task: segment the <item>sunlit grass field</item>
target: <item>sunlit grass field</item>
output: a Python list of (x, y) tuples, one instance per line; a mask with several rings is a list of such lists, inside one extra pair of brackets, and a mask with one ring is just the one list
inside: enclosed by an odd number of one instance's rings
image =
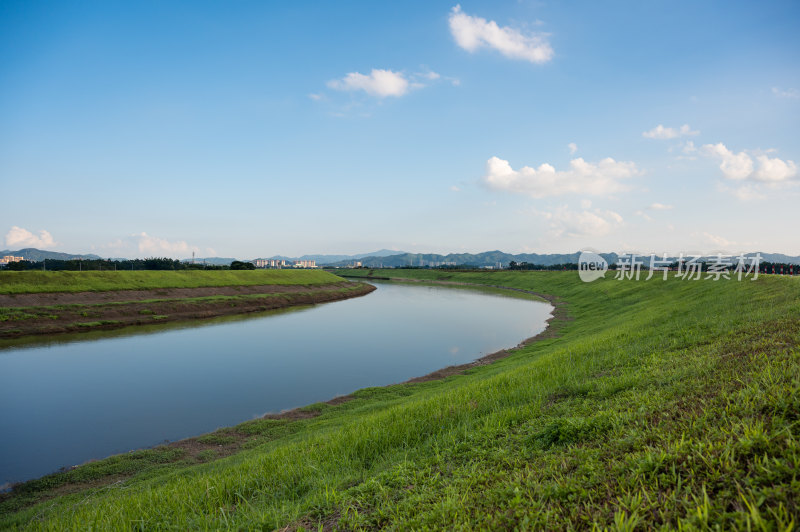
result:
[[(229, 457), (197, 465), (171, 456), (125, 480), (109, 474), (108, 484), (20, 509), (14, 497), (3, 502), (0, 526), (60, 530), (343, 528), (347, 529), (598, 529), (630, 530), (651, 528), (789, 530), (800, 524), (800, 281), (791, 278), (763, 276), (756, 281), (606, 280), (581, 284), (576, 272), (520, 272), (454, 273), (412, 270), (384, 270), (374, 275), (501, 285), (554, 295), (565, 304), (569, 318), (553, 323), (560, 335), (526, 346), (499, 362), (438, 382), (361, 390), (355, 400), (336, 406), (320, 405), (321, 416), (297, 421), (254, 422), (249, 448)], [(24, 493), (30, 499), (50, 497), (46, 483)], [(103, 461), (86, 466), (86, 475), (102, 480)]]
[(342, 279), (321, 270), (288, 269), (284, 270), (211, 270), (159, 271), (89, 271), (85, 272), (65, 271), (0, 271), (0, 294), (129, 290), (179, 288), (214, 287), (240, 285), (312, 285), (338, 282)]

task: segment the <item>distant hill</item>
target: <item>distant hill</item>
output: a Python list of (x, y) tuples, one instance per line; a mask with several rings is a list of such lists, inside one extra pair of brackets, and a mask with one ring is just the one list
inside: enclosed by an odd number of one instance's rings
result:
[(292, 261), (299, 260), (312, 260), (316, 261), (317, 265), (330, 265), (336, 263), (347, 263), (367, 257), (385, 257), (404, 253), (403, 251), (382, 249), (378, 251), (370, 253), (363, 253), (352, 255), (313, 254), (305, 255), (298, 257), (293, 257), (278, 255), (264, 258), (269, 259)]
[[(364, 267), (371, 267), (436, 266), (448, 265), (486, 267), (506, 267), (512, 261), (548, 266), (558, 264), (577, 263), (580, 253), (562, 254), (509, 254), (497, 250), (474, 254), (467, 253), (442, 255), (438, 254), (423, 254), (405, 253), (381, 257), (371, 256), (360, 259)], [(617, 254), (613, 253), (602, 254), (609, 263), (617, 262)], [(347, 266), (349, 261), (343, 261), (329, 265), (333, 266)]]
[(98, 255), (90, 254), (73, 254), (49, 251), (41, 250), (33, 248), (26, 248), (14, 251), (8, 250), (0, 251), (0, 257), (7, 255), (20, 256), (29, 261), (38, 262), (45, 259), (64, 260), (72, 260), (83, 259), (87, 260), (94, 259), (102, 259)]
[(783, 254), (773, 253), (768, 253), (760, 252), (763, 261), (768, 262), (795, 264), (800, 265), (800, 256), (794, 257)]

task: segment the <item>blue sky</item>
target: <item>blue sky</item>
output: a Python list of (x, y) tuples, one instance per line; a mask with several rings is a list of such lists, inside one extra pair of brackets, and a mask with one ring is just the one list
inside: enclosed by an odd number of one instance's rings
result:
[(114, 257), (216, 255), (243, 258), (311, 253), (354, 253), (386, 248), (423, 252), (569, 252), (588, 247), (608, 251), (672, 252), (757, 250), (800, 255), (800, 145), (800, 5), (796, 2), (335, 2), (7, 2), (0, 3), (0, 194), (4, 198), (0, 228), (6, 249), (33, 247)]

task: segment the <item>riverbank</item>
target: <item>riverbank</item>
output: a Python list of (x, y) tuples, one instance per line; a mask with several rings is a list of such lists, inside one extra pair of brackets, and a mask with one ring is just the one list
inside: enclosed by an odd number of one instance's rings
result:
[[(93, 331), (209, 318), (258, 312), (341, 300), (364, 295), (375, 289), (369, 284), (348, 282), (325, 272), (285, 271), (277, 275), (257, 275), (263, 272), (233, 272), (240, 275), (225, 275), (232, 272), (209, 272), (223, 275), (213, 276), (166, 272), (134, 272), (160, 275), (130, 276), (128, 272), (119, 272), (116, 279), (107, 271), (102, 277), (88, 271), (85, 276), (70, 276), (65, 285), (61, 283), (64, 271), (45, 276), (36, 271), (37, 279), (31, 279), (27, 272), (11, 272), (11, 280), (0, 274), (0, 298), (0, 339), (12, 339), (28, 336)], [(140, 286), (138, 289), (106, 289), (110, 286)], [(21, 292), (21, 288), (39, 282), (31, 292)], [(93, 291), (76, 291), (71, 289), (88, 287), (98, 289)], [(42, 292), (48, 288), (66, 288), (62, 291)], [(220, 284), (242, 282), (246, 284)]]
[[(339, 404), (322, 403), (306, 407), (307, 417), (255, 420), (205, 437), (222, 449), (242, 438), (238, 453), (219, 459), (212, 448), (197, 454), (174, 448), (158, 448), (82, 466), (65, 474), (27, 483), (0, 503), (0, 526), (50, 529), (123, 528), (135, 523), (142, 528), (447, 528), (451, 529), (568, 528), (751, 528), (786, 529), (800, 520), (800, 487), (795, 480), (800, 451), (800, 284), (793, 279), (761, 278), (756, 282), (659, 280), (580, 282), (574, 272), (503, 272), (459, 273), (419, 270), (376, 271), (373, 276), (504, 286), (553, 296), (567, 303), (568, 320), (561, 320), (559, 334), (524, 346), (502, 359), (441, 380), (361, 390)], [(28, 504), (58, 494), (64, 478), (77, 490), (25, 509)]]
[(96, 292), (126, 290), (148, 290), (180, 288), (274, 285), (294, 285), (309, 286), (341, 282), (341, 278), (326, 271), (314, 269), (262, 269), (258, 270), (190, 270), (174, 271), (170, 270), (152, 271), (16, 271), (0, 270), (0, 294), (12, 295), (17, 294), (80, 292)]

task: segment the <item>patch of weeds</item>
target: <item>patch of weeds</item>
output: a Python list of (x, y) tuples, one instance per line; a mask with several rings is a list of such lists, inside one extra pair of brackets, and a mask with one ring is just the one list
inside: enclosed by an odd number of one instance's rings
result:
[(252, 449), (269, 442), (273, 440), (273, 438), (265, 437), (250, 437), (243, 442), (240, 446), (240, 449), (244, 450), (248, 449)]
[(212, 433), (196, 438), (199, 443), (211, 445), (227, 445), (235, 443), (238, 439), (234, 436), (223, 433)]
[(200, 452), (196, 455), (197, 459), (202, 462), (207, 462), (215, 459), (220, 455), (216, 449), (208, 449)]
[(66, 484), (88, 484), (110, 477), (115, 477), (121, 475), (131, 475), (155, 467), (164, 467), (184, 457), (185, 453), (184, 449), (162, 446), (155, 448), (135, 451), (110, 457), (105, 459), (78, 466), (72, 469), (56, 473), (20, 484), (14, 487), (13, 496), (4, 500), (0, 500), (0, 514), (10, 511), (14, 511), (33, 503), (49, 491), (57, 488)]
[(548, 393), (547, 404), (553, 404), (574, 398), (582, 398), (587, 396), (591, 390), (590, 385), (586, 384), (581, 386), (561, 386), (549, 394)]
[(281, 430), (289, 423), (287, 420), (265, 419), (256, 419), (236, 426), (237, 433), (238, 432), (249, 435), (271, 435), (277, 432), (282, 432)]
[(116, 320), (99, 320), (101, 321), (85, 322), (81, 322), (74, 324), (80, 327), (94, 327), (106, 325), (114, 325), (122, 323)]
[(578, 444), (584, 441), (601, 438), (603, 434), (607, 433), (612, 424), (608, 419), (599, 416), (592, 418), (559, 418), (549, 423), (529, 437), (527, 443), (534, 447), (546, 450), (552, 447)]
[(162, 320), (168, 318), (168, 315), (154, 315), (152, 316), (153, 320)]
[(139, 311), (140, 316), (141, 315), (152, 315), (156, 313), (152, 310), (148, 309), (143, 309)]
[(315, 413), (320, 413), (326, 409), (330, 408), (330, 404), (318, 402), (298, 408), (298, 410), (302, 412)]
[(37, 315), (18, 310), (10, 309), (4, 309), (0, 315), (0, 321), (12, 321), (29, 319), (38, 317)]

